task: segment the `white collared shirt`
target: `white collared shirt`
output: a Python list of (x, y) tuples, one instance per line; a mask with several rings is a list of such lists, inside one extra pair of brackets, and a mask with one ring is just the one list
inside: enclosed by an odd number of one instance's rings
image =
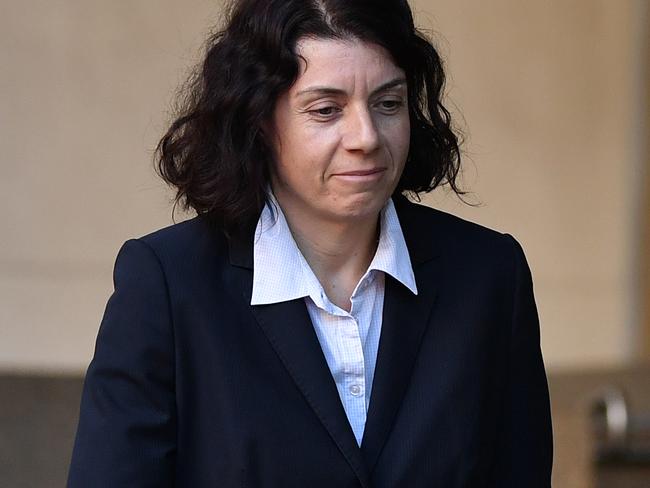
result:
[(258, 221), (254, 239), (254, 250), (253, 284), (251, 305), (269, 304), (303, 298), (348, 419), (357, 441), (361, 445), (371, 393), (382, 323), (385, 272), (389, 274), (409, 289), (412, 293), (417, 294), (415, 279), (407, 248), (392, 199), (388, 200), (380, 214), (380, 236), (376, 252), (367, 270), (351, 294), (351, 312), (343, 310), (329, 300), (318, 280), (295, 243), (286, 220), (279, 205), (274, 199), (275, 217), (267, 203)]

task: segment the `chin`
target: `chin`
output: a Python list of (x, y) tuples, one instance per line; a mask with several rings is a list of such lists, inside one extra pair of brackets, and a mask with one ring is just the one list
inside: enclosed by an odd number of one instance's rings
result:
[(343, 218), (357, 220), (362, 220), (368, 218), (376, 218), (388, 200), (391, 195), (384, 197), (375, 194), (369, 195), (359, 195), (346, 200), (348, 200), (338, 213)]

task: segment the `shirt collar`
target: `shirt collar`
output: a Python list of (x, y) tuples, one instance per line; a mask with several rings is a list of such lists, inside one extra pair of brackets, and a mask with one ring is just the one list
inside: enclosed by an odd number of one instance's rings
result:
[[(322, 287), (296, 245), (284, 215), (277, 201), (271, 196), (272, 210), (268, 202), (261, 213), (254, 235), (253, 250), (253, 284), (251, 305), (261, 305), (288, 301), (309, 296), (317, 303), (323, 300)], [(390, 198), (380, 213), (380, 236), (376, 252), (364, 278), (373, 270), (382, 271), (400, 282), (414, 294), (418, 294), (409, 254), (393, 201)]]
[(413, 294), (417, 295), (418, 293), (411, 261), (408, 250), (395, 207), (392, 199), (389, 199), (387, 203), (381, 212), (380, 221), (380, 237), (376, 253), (368, 269), (382, 271), (388, 274), (408, 288)]

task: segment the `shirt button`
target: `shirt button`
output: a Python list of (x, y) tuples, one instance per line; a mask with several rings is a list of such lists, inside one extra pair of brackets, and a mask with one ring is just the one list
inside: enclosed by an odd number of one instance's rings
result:
[(358, 396), (362, 393), (362, 389), (360, 385), (355, 384), (350, 387), (350, 393), (354, 396)]

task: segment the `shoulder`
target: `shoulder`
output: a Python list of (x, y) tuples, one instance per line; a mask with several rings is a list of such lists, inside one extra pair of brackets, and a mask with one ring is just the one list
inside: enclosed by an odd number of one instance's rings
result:
[(160, 229), (138, 238), (128, 240), (121, 248), (116, 263), (116, 271), (119, 263), (121, 269), (147, 269), (151, 272), (152, 268), (157, 268), (170, 280), (183, 280), (202, 275), (210, 267), (218, 266), (228, 255), (226, 238), (216, 227), (202, 217), (194, 218)]
[(520, 247), (516, 240), (509, 234), (498, 231), (443, 211), (409, 201), (404, 198), (400, 198), (396, 205), (401, 226), (409, 247), (424, 248), (431, 248), (448, 256), (455, 256), (466, 260), (479, 259), (512, 259), (514, 253), (518, 252)]
[(406, 225), (416, 224), (418, 227), (422, 226), (432, 231), (436, 231), (440, 227), (456, 233), (467, 234), (488, 238), (498, 238), (502, 233), (477, 223), (467, 220), (447, 212), (430, 207), (420, 203), (415, 203), (405, 199), (401, 199), (395, 202), (401, 220), (404, 219)]
[(400, 205), (401, 209), (398, 214), (406, 242), (414, 264), (438, 257), (436, 261), (447, 285), (461, 282), (463, 293), (471, 294), (473, 288), (477, 294), (487, 291), (493, 297), (501, 290), (508, 296), (514, 296), (518, 291), (525, 290), (524, 296), (532, 296), (532, 276), (522, 247), (513, 236), (464, 219), (446, 212), (404, 200)]
[(205, 219), (201, 217), (195, 217), (152, 232), (136, 239), (151, 249), (160, 259), (178, 257), (186, 258), (211, 252), (218, 251), (224, 247), (225, 238), (221, 232)]

